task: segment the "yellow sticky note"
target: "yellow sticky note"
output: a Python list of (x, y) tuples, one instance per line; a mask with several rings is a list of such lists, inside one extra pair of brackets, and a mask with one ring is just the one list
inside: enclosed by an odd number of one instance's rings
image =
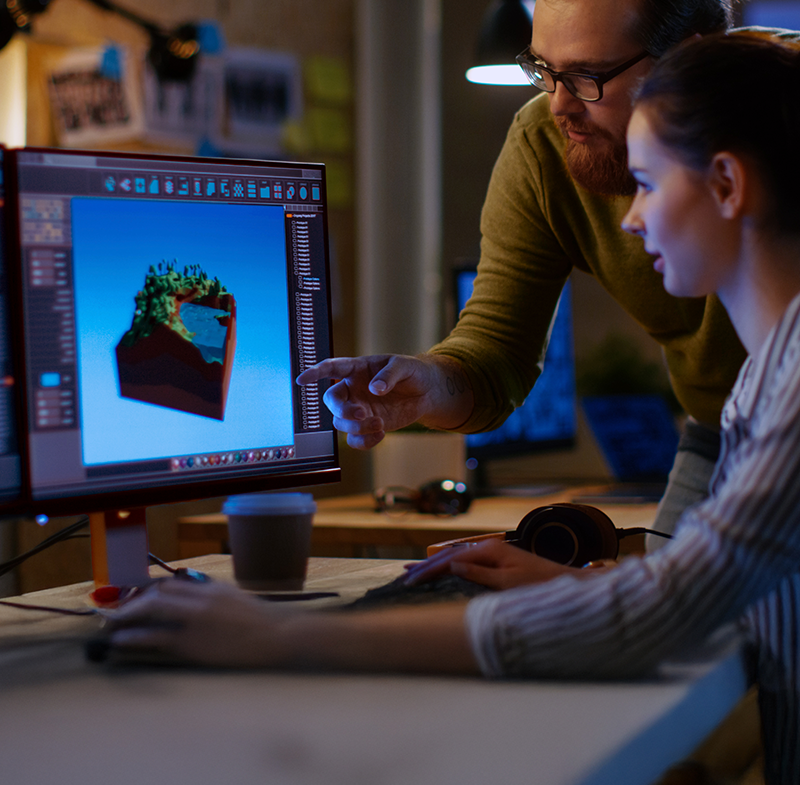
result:
[(352, 205), (353, 197), (352, 172), (350, 165), (340, 161), (326, 161), (326, 183), (328, 203), (331, 208), (347, 208)]
[(306, 59), (304, 69), (306, 92), (309, 100), (322, 103), (340, 105), (348, 103), (352, 100), (352, 82), (349, 67), (343, 59), (318, 55)]
[(311, 137), (315, 149), (324, 152), (344, 153), (351, 149), (352, 142), (352, 134), (350, 117), (347, 110), (330, 108), (314, 107), (308, 107), (306, 114), (306, 125)]
[(289, 121), (283, 125), (282, 132), (282, 142), (285, 149), (289, 152), (298, 155), (308, 156), (314, 148), (314, 141), (306, 123), (302, 121)]

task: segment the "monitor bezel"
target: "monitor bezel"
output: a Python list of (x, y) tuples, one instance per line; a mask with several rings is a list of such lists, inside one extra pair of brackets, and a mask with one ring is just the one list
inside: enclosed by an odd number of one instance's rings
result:
[(17, 494), (10, 494), (8, 499), (0, 501), (0, 518), (14, 517), (25, 513), (28, 496), (27, 492), (25, 452), (26, 447), (21, 418), (22, 390), (22, 380), (20, 370), (20, 360), (22, 353), (22, 336), (19, 330), (16, 315), (19, 304), (19, 298), (13, 295), (18, 291), (16, 266), (12, 262), (12, 234), (13, 222), (10, 217), (10, 204), (9, 179), (11, 148), (0, 145), (2, 154), (3, 206), (3, 235), (0, 239), (0, 252), (5, 273), (8, 290), (5, 294), (7, 311), (6, 316), (9, 339), (8, 346), (14, 383), (12, 393), (14, 411), (12, 417), (16, 435), (17, 457), (19, 461), (20, 485)]
[[(226, 166), (271, 167), (299, 166), (320, 171), (323, 196), (324, 259), (327, 275), (326, 297), (328, 313), (332, 314), (326, 173), (324, 163), (233, 158), (222, 158), (125, 151), (26, 147), (5, 150), (4, 163), (6, 249), (13, 362), (15, 370), (15, 399), (22, 482), (19, 501), (3, 509), (3, 514), (54, 515), (70, 515), (184, 502), (235, 494), (290, 489), (339, 482), (341, 478), (338, 442), (334, 429), (331, 459), (320, 458), (320, 466), (274, 468), (258, 476), (212, 479), (197, 477), (190, 480), (151, 487), (87, 493), (64, 494), (56, 498), (35, 499), (31, 482), (30, 451), (30, 428), (27, 394), (27, 365), (24, 340), (23, 275), (17, 184), (18, 155), (22, 153), (87, 156), (120, 159), (198, 164), (219, 163)], [(328, 356), (333, 357), (332, 324), (328, 334)]]

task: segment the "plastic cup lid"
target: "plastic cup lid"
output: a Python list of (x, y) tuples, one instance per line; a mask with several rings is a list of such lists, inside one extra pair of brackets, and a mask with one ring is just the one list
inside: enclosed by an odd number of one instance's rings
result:
[(256, 514), (279, 515), (299, 515), (312, 513), (316, 512), (316, 504), (311, 494), (305, 493), (254, 493), (231, 496), (223, 503), (222, 512), (228, 515), (249, 515)]

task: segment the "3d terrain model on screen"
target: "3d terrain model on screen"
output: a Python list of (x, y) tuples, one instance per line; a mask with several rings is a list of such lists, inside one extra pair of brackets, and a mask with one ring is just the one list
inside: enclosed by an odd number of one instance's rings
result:
[(151, 265), (143, 288), (135, 296), (136, 308), (131, 328), (125, 333), (116, 348), (117, 365), (121, 396), (208, 417), (223, 420), (236, 345), (236, 301), (217, 278), (210, 279), (198, 265), (185, 266), (182, 274), (176, 270), (176, 263), (161, 262), (157, 269)]

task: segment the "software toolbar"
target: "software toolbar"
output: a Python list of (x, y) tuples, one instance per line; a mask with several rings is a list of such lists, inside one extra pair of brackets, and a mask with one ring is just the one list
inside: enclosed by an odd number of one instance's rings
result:
[[(232, 163), (228, 171), (221, 171), (218, 160), (213, 166), (199, 162), (172, 165), (168, 168), (158, 161), (107, 159), (91, 156), (29, 155), (25, 155), (25, 170), (21, 172), (25, 191), (37, 193), (58, 192), (56, 182), (62, 184), (64, 190), (72, 194), (82, 193), (98, 196), (132, 198), (156, 198), (238, 203), (278, 204), (297, 212), (321, 210), (323, 199), (321, 174), (318, 170), (262, 165), (263, 176), (253, 176), (253, 167), (244, 167)], [(46, 182), (37, 177), (37, 164), (50, 172)], [(53, 178), (53, 167), (61, 168), (59, 177)], [(78, 161), (85, 167), (79, 170)]]
[(119, 170), (103, 172), (101, 192), (105, 195), (139, 196), (198, 199), (221, 201), (226, 200), (292, 204), (299, 207), (305, 204), (321, 203), (321, 187), (319, 183), (296, 180), (172, 174), (132, 174)]

